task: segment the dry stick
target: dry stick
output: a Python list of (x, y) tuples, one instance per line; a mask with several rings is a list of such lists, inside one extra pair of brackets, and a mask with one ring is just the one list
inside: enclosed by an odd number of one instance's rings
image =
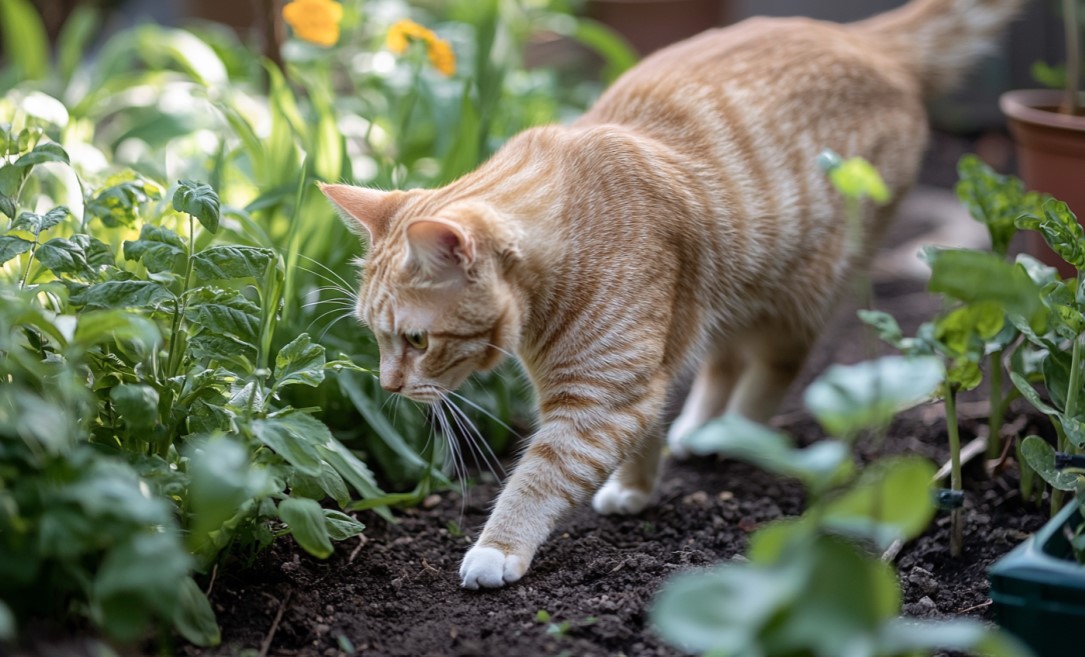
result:
[(216, 563), (213, 567), (210, 580), (208, 587), (205, 592), (205, 596), (210, 597), (214, 585), (216, 580), (218, 564)]
[(287, 592), (282, 601), (277, 612), (270, 629), (262, 644), (258, 657), (267, 657), (268, 651), (281, 620), (283, 614), (292, 594), (292, 590)]

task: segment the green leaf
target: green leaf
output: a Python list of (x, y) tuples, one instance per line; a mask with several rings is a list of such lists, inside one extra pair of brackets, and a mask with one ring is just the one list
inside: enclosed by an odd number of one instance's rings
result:
[(201, 288), (191, 296), (184, 316), (189, 322), (206, 330), (213, 334), (228, 335), (248, 344), (254, 343), (260, 334), (260, 307), (235, 290), (224, 290), (212, 288)]
[(191, 577), (186, 577), (182, 582), (179, 592), (178, 604), (173, 616), (173, 625), (186, 640), (198, 646), (204, 647), (217, 646), (221, 640), (221, 636), (211, 604), (204, 593)]
[(1032, 657), (1033, 653), (1018, 640), (1007, 633), (982, 621), (972, 619), (932, 620), (909, 618), (898, 618), (887, 621), (880, 630), (877, 642), (879, 655), (916, 655), (941, 654), (947, 651), (981, 655), (985, 657)]
[(116, 258), (111, 247), (107, 244), (87, 234), (76, 234), (71, 236), (71, 241), (79, 246), (85, 255), (86, 261), (91, 268), (97, 271), (104, 267), (116, 265)]
[(126, 260), (141, 261), (148, 271), (155, 273), (174, 270), (180, 259), (184, 257), (186, 249), (180, 237), (171, 230), (149, 224), (144, 224), (141, 229), (139, 240), (133, 241), (125, 241), (123, 245), (123, 252)]
[(875, 330), (879, 338), (901, 351), (905, 351), (905, 344), (902, 331), (896, 319), (886, 312), (859, 309), (858, 316), (860, 320)]
[(193, 256), (193, 269), (197, 280), (202, 281), (251, 278), (261, 281), (269, 267), (277, 265), (278, 259), (274, 251), (269, 249), (246, 246), (230, 245), (221, 245), (208, 248)]
[(133, 429), (145, 429), (153, 427), (157, 423), (158, 415), (159, 393), (153, 388), (144, 384), (131, 384), (123, 383), (113, 388), (110, 392), (110, 398), (119, 416)]
[(847, 477), (853, 467), (847, 446), (838, 441), (824, 440), (804, 449), (796, 449), (786, 435), (736, 414), (729, 414), (709, 422), (682, 441), (695, 454), (715, 453), (749, 462), (765, 470), (779, 475), (799, 478), (815, 492), (820, 492)]
[(28, 80), (40, 80), (45, 78), (49, 71), (49, 41), (42, 21), (32, 4), (27, 0), (0, 0), (0, 33), (3, 37), (2, 43), (8, 64), (12, 66), (18, 71), (19, 79)]
[(104, 342), (126, 340), (139, 344), (145, 354), (150, 354), (162, 340), (157, 325), (151, 320), (124, 310), (100, 310), (79, 312), (78, 321), (72, 343), (87, 348)]
[(844, 160), (829, 170), (829, 177), (836, 190), (848, 198), (857, 199), (870, 198), (879, 204), (883, 205), (889, 202), (891, 194), (877, 170), (871, 163), (860, 157), (852, 157)]
[(852, 488), (842, 495), (827, 503), (821, 516), (824, 525), (844, 533), (873, 541), (883, 550), (896, 540), (910, 540), (924, 531), (933, 519), (935, 509), (929, 494), (936, 468), (926, 460), (919, 457), (899, 457), (880, 460), (865, 470)]
[(975, 219), (987, 227), (991, 240), (994, 253), (1004, 257), (1008, 250), (1009, 243), (1016, 232), (1015, 220), (1020, 215), (1039, 210), (1044, 196), (1033, 192), (1028, 192), (1021, 180), (1015, 177), (999, 175), (976, 156), (969, 154), (961, 158), (957, 167), (960, 179), (956, 186), (956, 194)]
[[(351, 371), (344, 371), (338, 378), (340, 389), (347, 396), (366, 422), (388, 447), (398, 455), (406, 464), (420, 469), (429, 467), (427, 462), (418, 455), (407, 442), (406, 438), (395, 428), (386, 415), (381, 412), (379, 404), (364, 390), (359, 380), (359, 375)], [(364, 376), (373, 377), (372, 373)]]
[(1040, 398), (1039, 394), (1026, 378), (1017, 372), (1011, 370), (1010, 377), (1012, 382), (1025, 399), (1037, 410), (1049, 416), (1058, 415), (1058, 411), (1049, 405)]
[(220, 205), (218, 196), (214, 190), (207, 184), (189, 180), (180, 180), (179, 186), (175, 192), (172, 203), (174, 210), (194, 216), (209, 232), (214, 233), (218, 232), (220, 217)]
[(320, 559), (325, 559), (331, 555), (333, 551), (327, 526), (325, 520), (323, 510), (316, 501), (304, 498), (288, 498), (281, 501), (278, 506), (280, 517), (287, 525), (298, 544), (308, 553)]
[(1085, 233), (1066, 203), (1050, 198), (1042, 206), (1042, 218), (1032, 214), (1019, 217), (1015, 224), (1020, 228), (1039, 231), (1049, 246), (1064, 260), (1079, 270), (1085, 269)]
[(303, 333), (282, 348), (276, 357), (274, 375), (276, 380), (274, 386), (275, 390), (285, 386), (299, 384), (317, 387), (324, 379), (325, 351), (324, 346), (317, 344), (312, 344), (310, 337), (307, 333)]
[(87, 280), (94, 280), (97, 276), (97, 271), (88, 264), (86, 253), (81, 245), (71, 240), (57, 237), (50, 240), (40, 246), (34, 255), (41, 264), (56, 275), (61, 276), (66, 274)]
[(22, 212), (12, 224), (10, 230), (22, 230), (37, 235), (56, 226), (67, 218), (70, 214), (68, 208), (60, 206), (49, 211), (43, 215), (29, 212)]
[(14, 198), (9, 195), (5, 194), (0, 191), (0, 214), (3, 214), (10, 218), (15, 218), (17, 211), (17, 206)]
[(993, 302), (1002, 306), (1007, 312), (1021, 316), (1038, 329), (1042, 326), (1044, 311), (1040, 298), (1040, 289), (1023, 268), (1008, 263), (993, 253), (961, 249), (938, 249), (926, 249), (923, 253), (932, 269), (928, 289), (968, 303), (983, 302)]
[(1054, 488), (1066, 491), (1074, 491), (1079, 479), (1078, 475), (1060, 470), (1055, 465), (1055, 449), (1039, 436), (1031, 435), (1024, 439), (1021, 445), (1021, 453), (1027, 464), (1049, 484)]
[(23, 253), (28, 251), (33, 247), (33, 242), (25, 240), (15, 236), (7, 235), (0, 237), (0, 265)]
[(35, 165), (48, 162), (53, 162), (69, 164), (69, 157), (64, 148), (57, 143), (53, 142), (44, 142), (38, 144), (32, 151), (21, 156), (14, 164), (15, 167), (24, 169)]
[(295, 412), (288, 415), (254, 421), (252, 426), (254, 434), (259, 441), (270, 448), (304, 474), (315, 477), (321, 475), (321, 455), (315, 446), (321, 444), (321, 438), (329, 434), (325, 425), (305, 413)]
[(124, 281), (108, 281), (85, 286), (73, 292), (69, 301), (74, 305), (89, 308), (136, 308), (153, 309), (165, 303), (174, 302), (176, 298), (168, 289), (157, 283), (149, 281), (128, 280)]
[(197, 361), (213, 361), (225, 366), (229, 366), (243, 373), (251, 373), (254, 369), (254, 362), (256, 358), (257, 350), (256, 346), (235, 336), (219, 333), (212, 330), (201, 330), (189, 337), (186, 346), (186, 350), (190, 358)]
[(833, 365), (806, 389), (803, 401), (830, 435), (849, 437), (864, 429), (886, 426), (898, 412), (928, 399), (934, 392), (944, 376), (944, 370), (939, 358), (928, 356), (910, 358), (890, 356), (849, 366)]
[(954, 356), (973, 354), (978, 358), (983, 355), (985, 343), (1000, 332), (1005, 322), (1005, 316), (999, 305), (991, 302), (977, 302), (953, 310), (935, 319), (935, 338)]
[(133, 535), (126, 541), (107, 553), (97, 572), (94, 583), (94, 598), (98, 600), (104, 612), (102, 620), (107, 630), (118, 639), (129, 640), (137, 638), (142, 632), (151, 611), (164, 618), (172, 618), (179, 599), (179, 592), (193, 562), (174, 533), (148, 532)]
[(191, 509), (190, 531), (186, 539), (189, 550), (199, 552), (208, 543), (211, 532), (219, 531), (225, 522), (237, 514), (243, 502), (251, 498), (260, 486), (259, 477), (254, 475), (246, 448), (234, 440), (224, 437), (218, 437), (193, 444), (189, 458), (189, 471), (191, 475), (189, 494)]
[(91, 217), (98, 217), (107, 227), (131, 226), (136, 223), (139, 205), (161, 197), (161, 189), (156, 185), (140, 177), (133, 172), (127, 171), (110, 177), (96, 196), (87, 202), (85, 212)]
[(325, 519), (326, 528), (331, 539), (337, 541), (345, 540), (362, 533), (365, 529), (365, 525), (344, 513), (340, 511), (328, 509), (322, 509)]
[[(380, 489), (373, 474), (366, 465), (345, 447), (331, 436), (330, 432), (325, 426), (324, 430), (326, 442), (321, 445), (318, 450), (322, 458), (334, 468), (364, 499), (377, 499), (385, 496), (384, 492)], [(382, 516), (389, 517), (386, 508)]]

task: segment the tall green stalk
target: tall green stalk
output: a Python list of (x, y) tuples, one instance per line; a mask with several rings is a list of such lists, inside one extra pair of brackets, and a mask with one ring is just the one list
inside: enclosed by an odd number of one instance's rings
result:
[[(957, 492), (962, 491), (962, 480), (960, 450), (961, 451), (955, 396), (957, 392), (955, 388), (949, 387), (945, 399), (945, 411), (950, 448), (951, 464), (951, 490)], [(963, 547), (963, 508), (954, 508), (951, 512), (951, 525), (950, 552), (952, 557), (957, 557), (961, 555)]]
[(177, 375), (181, 362), (182, 353), (180, 348), (181, 340), (179, 339), (181, 322), (187, 308), (188, 297), (187, 293), (190, 287), (194, 268), (193, 262), (195, 254), (195, 219), (190, 213), (188, 217), (189, 223), (189, 247), (185, 275), (179, 301), (175, 303), (175, 313), (173, 318), (169, 352), (167, 360), (167, 376), (171, 378)]
[(1000, 349), (989, 355), (990, 384), (989, 401), (990, 407), (988, 425), (988, 432), (986, 458), (992, 460), (999, 458), (1003, 449), (1001, 434), (1004, 416), (1004, 405), (1002, 381), (1002, 362), (1003, 350)]
[[(1077, 418), (1077, 410), (1080, 384), (1081, 356), (1081, 335), (1074, 337), (1072, 348), (1071, 369), (1064, 414), (1068, 418), (1073, 419)], [(1066, 453), (1072, 453), (1076, 451), (1075, 447), (1066, 434), (1060, 422), (1054, 422), (1058, 440), (1058, 451)], [(1051, 496), (1051, 516), (1055, 515), (1063, 506), (1065, 493), (1061, 490), (1053, 488)]]

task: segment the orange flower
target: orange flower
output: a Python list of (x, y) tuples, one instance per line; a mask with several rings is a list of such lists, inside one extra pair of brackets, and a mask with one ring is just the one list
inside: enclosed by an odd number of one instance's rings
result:
[(455, 54), (448, 42), (437, 37), (434, 32), (408, 19), (403, 19), (391, 26), (386, 38), (386, 47), (395, 54), (403, 54), (407, 49), (411, 41), (419, 41), (425, 44), (428, 59), (437, 71), (446, 76), (454, 75), (456, 66)]
[(328, 47), (335, 45), (339, 39), (340, 33), (339, 25), (342, 18), (343, 10), (340, 4), (331, 0), (293, 0), (283, 7), (283, 18), (291, 27), (298, 38), (323, 46)]

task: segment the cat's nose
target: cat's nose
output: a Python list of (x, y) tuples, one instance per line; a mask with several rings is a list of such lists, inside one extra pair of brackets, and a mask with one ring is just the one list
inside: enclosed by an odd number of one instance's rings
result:
[(389, 392), (396, 393), (400, 392), (403, 388), (403, 385), (401, 381), (392, 383), (386, 381), (382, 381), (381, 385), (383, 389)]

